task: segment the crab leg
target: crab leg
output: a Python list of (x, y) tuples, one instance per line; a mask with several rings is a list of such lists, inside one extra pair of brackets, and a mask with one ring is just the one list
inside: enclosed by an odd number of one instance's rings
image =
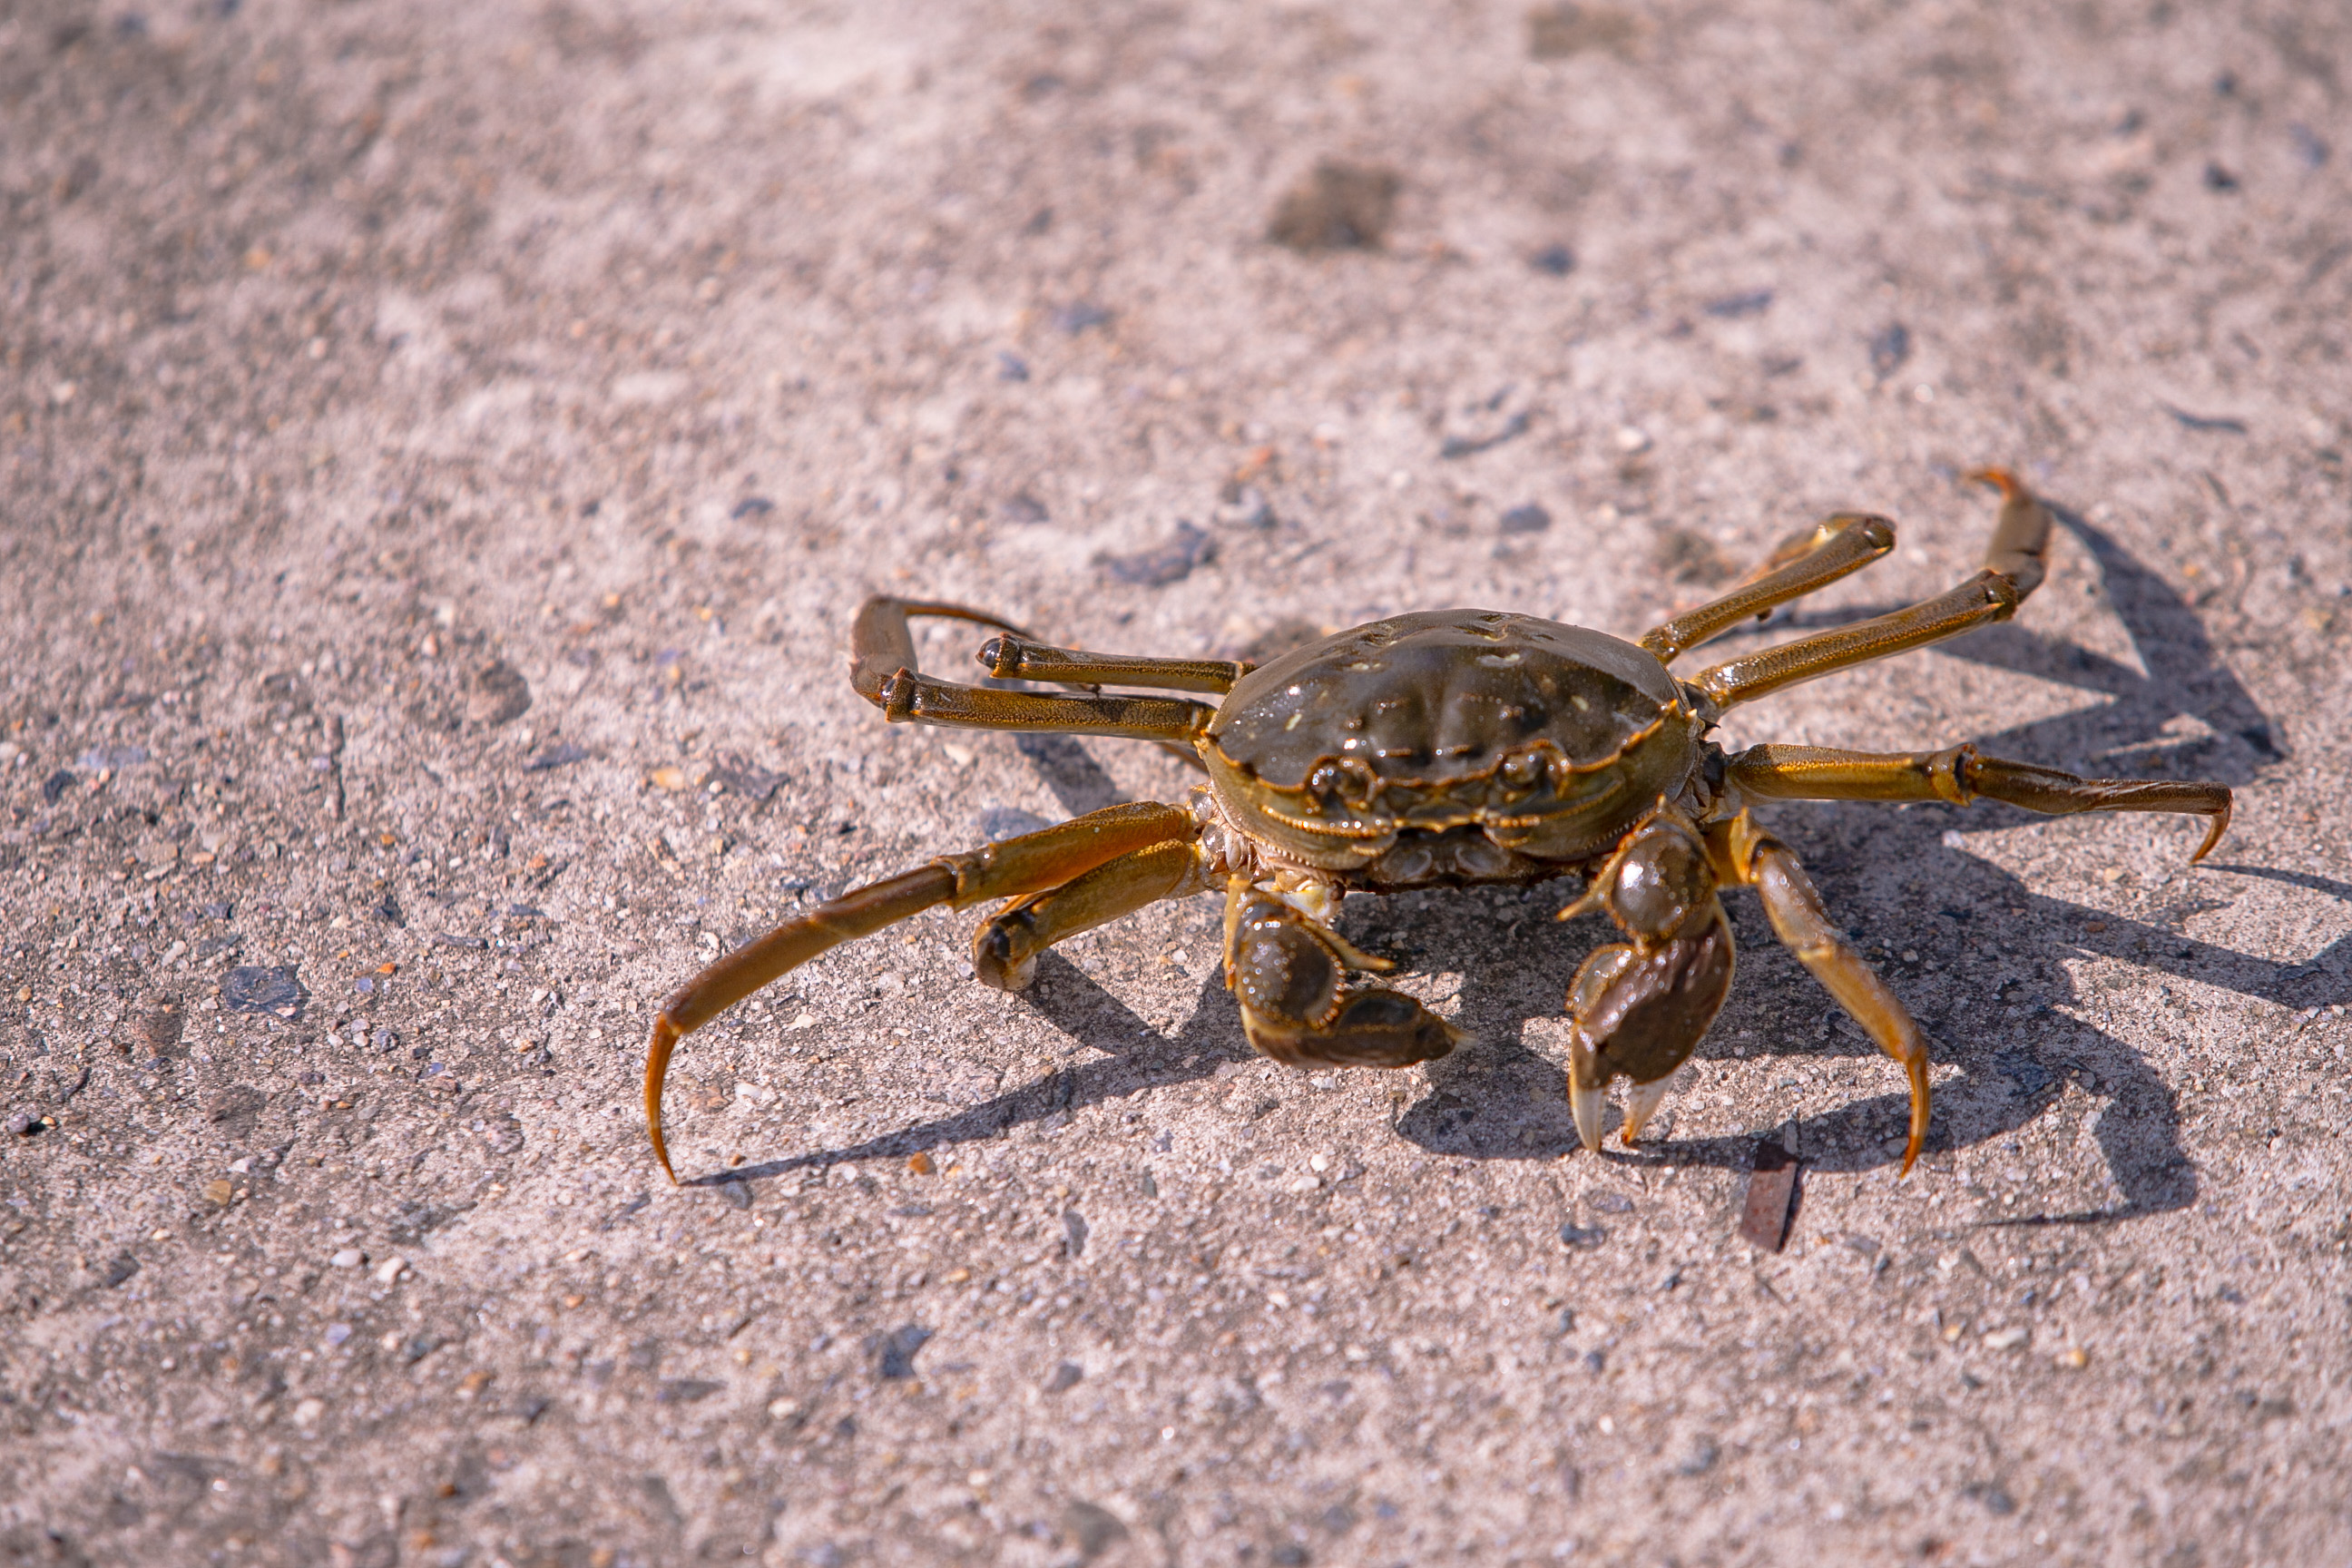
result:
[(1907, 1174), (1922, 1147), (1929, 1119), (1928, 1053), (1926, 1039), (1906, 1008), (1830, 919), (1816, 890), (1793, 854), (1743, 812), (1728, 822), (1710, 825), (1704, 832), (1719, 877), (1727, 883), (1756, 887), (1776, 934), (1886, 1055), (1905, 1068), (1910, 1089), (1910, 1118), (1901, 1174)]
[[(1098, 735), (1190, 744), (1215, 714), (1213, 706), (1178, 699), (1006, 691), (970, 687), (919, 675), (908, 617), (917, 616), (957, 618), (1001, 627), (1026, 644), (1028, 635), (991, 615), (953, 605), (876, 597), (862, 605), (852, 632), (851, 678), (856, 693), (883, 710), (887, 720), (993, 729)], [(1137, 684), (1149, 684), (1135, 673), (1115, 678)]]
[(1972, 476), (2000, 489), (2006, 499), (1982, 570), (1960, 586), (1906, 609), (1797, 640), (1704, 669), (1689, 683), (1722, 710), (1796, 683), (1941, 641), (1979, 626), (2008, 619), (2042, 580), (2051, 512), (2010, 473), (1990, 468)]
[(1202, 892), (1212, 884), (1203, 879), (1204, 856), (1197, 838), (1188, 837), (1146, 847), (1107, 862), (1062, 885), (1014, 900), (975, 931), (972, 945), (973, 973), (982, 983), (1011, 993), (1025, 989), (1033, 977), (1037, 955), (1055, 943), (1159, 901)]
[(1236, 661), (1177, 659), (1069, 650), (1047, 646), (1014, 634), (991, 639), (977, 651), (976, 659), (996, 678), (1037, 679), (1066, 684), (1102, 683), (1224, 694), (1254, 666)]
[(1842, 513), (1789, 538), (1752, 576), (1722, 596), (1655, 627), (1643, 637), (1640, 644), (1665, 663), (1752, 616), (1760, 618), (1779, 605), (1819, 590), (1885, 555), (1895, 544), (1895, 528), (1885, 519), (1865, 514)]
[(2228, 826), (2233, 801), (2230, 788), (2214, 782), (2088, 779), (2034, 764), (1983, 756), (1966, 743), (1933, 752), (1873, 753), (1775, 744), (1756, 745), (1727, 759), (1727, 778), (1749, 797), (1817, 800), (1944, 801), (1963, 806), (1983, 797), (2055, 816), (2096, 811), (2161, 811), (2200, 816), (2209, 820), (2204, 840), (2190, 858), (2193, 864), (2215, 847)]
[(943, 903), (963, 908), (990, 900), (1023, 895), (1058, 886), (1137, 849), (1169, 844), (1187, 845), (1199, 832), (1195, 818), (1183, 807), (1150, 802), (1115, 805), (970, 853), (940, 858), (918, 869), (852, 890), (788, 921), (707, 967), (667, 999), (653, 1023), (647, 1050), (644, 1100), (656, 1156), (675, 1183), (662, 1130), (661, 1098), (667, 1067), (677, 1042), (727, 1008), (824, 952)]

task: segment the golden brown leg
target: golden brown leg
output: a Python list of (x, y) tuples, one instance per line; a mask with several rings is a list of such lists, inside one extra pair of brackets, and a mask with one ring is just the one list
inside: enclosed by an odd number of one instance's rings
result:
[(1025, 989), (1034, 976), (1036, 956), (1053, 944), (1160, 900), (1204, 891), (1211, 885), (1202, 879), (1202, 855), (1197, 840), (1186, 838), (1154, 845), (1111, 860), (1063, 885), (1013, 900), (975, 932), (971, 948), (975, 976), (984, 984), (1011, 993)]
[(1108, 684), (1224, 694), (1254, 666), (1235, 661), (1173, 659), (1061, 649), (1013, 634), (991, 639), (977, 651), (977, 660), (998, 679), (1026, 679), (1066, 684)]
[(964, 855), (944, 857), (918, 870), (851, 890), (793, 920), (709, 965), (668, 998), (654, 1021), (648, 1044), (645, 1091), (648, 1126), (656, 1158), (675, 1183), (662, 1131), (661, 1098), (667, 1067), (677, 1042), (727, 1008), (826, 950), (943, 903), (960, 907), (1057, 886), (1135, 850), (1172, 843), (1188, 845), (1199, 829), (1190, 811), (1152, 802), (1119, 805)]
[(1929, 1120), (1928, 1054), (1926, 1040), (1909, 1013), (1828, 917), (1816, 890), (1793, 854), (1744, 812), (1728, 822), (1711, 825), (1706, 830), (1709, 851), (1724, 881), (1756, 887), (1776, 934), (1888, 1057), (1905, 1068), (1910, 1089), (1911, 1115), (1901, 1174), (1907, 1174), (1922, 1146)]
[(1664, 663), (1753, 616), (1759, 618), (1775, 607), (1818, 590), (1883, 557), (1895, 546), (1895, 531), (1887, 520), (1865, 514), (1841, 513), (1787, 540), (1758, 571), (1726, 595), (1651, 630), (1640, 642)]
[(2053, 769), (1981, 755), (1969, 743), (1932, 752), (1871, 753), (1764, 743), (1728, 758), (1726, 778), (1748, 797), (1826, 800), (1944, 801), (1963, 806), (1983, 797), (2055, 816), (2096, 811), (2163, 811), (2204, 816), (2210, 820), (2204, 839), (2190, 859), (2199, 861), (2217, 845), (2228, 826), (2232, 805), (2231, 791), (2217, 782), (2086, 779)]
[(2015, 477), (2003, 470), (1986, 470), (1973, 476), (2002, 490), (2004, 503), (1982, 571), (1958, 588), (1906, 609), (1799, 640), (1704, 669), (1690, 682), (1721, 710), (1796, 683), (1928, 645), (2009, 617), (2041, 582), (2052, 514)]
[[(1190, 744), (1215, 714), (1213, 706), (1179, 699), (1006, 691), (970, 687), (919, 675), (908, 620), (910, 615), (955, 618), (1002, 627), (1026, 645), (1026, 635), (994, 616), (957, 605), (876, 597), (861, 606), (852, 632), (851, 682), (858, 694), (883, 710), (887, 720), (993, 729), (1098, 735)], [(1115, 678), (1129, 684), (1148, 684), (1142, 670), (1155, 660), (1129, 660), (1127, 673)], [(1195, 661), (1164, 661), (1190, 672)]]
[(1445, 1056), (1462, 1037), (1460, 1032), (1403, 994), (1379, 987), (1348, 988), (1347, 974), (1351, 968), (1385, 967), (1270, 891), (1238, 877), (1229, 881), (1225, 927), (1227, 984), (1239, 1001), (1246, 1036), (1255, 1050), (1289, 1065), (1320, 1064), (1397, 1068)]

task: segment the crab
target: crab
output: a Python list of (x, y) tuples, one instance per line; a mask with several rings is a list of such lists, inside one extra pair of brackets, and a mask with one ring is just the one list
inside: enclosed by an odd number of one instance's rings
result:
[[(1584, 879), (1559, 918), (1602, 912), (1624, 937), (1591, 952), (1567, 989), (1569, 1096), (1581, 1144), (1601, 1149), (1613, 1079), (1627, 1079), (1620, 1136), (1633, 1144), (1725, 1003), (1736, 965), (1723, 889), (1754, 888), (1774, 932), (1908, 1079), (1910, 1119), (1899, 1177), (1912, 1170), (1930, 1122), (1929, 1047), (1907, 1010), (1830, 917), (1797, 858), (1751, 812), (1763, 801), (2000, 802), (2037, 812), (2158, 811), (2207, 818), (2200, 860), (2227, 829), (2232, 794), (2220, 783), (2083, 777), (1958, 746), (1900, 754), (1765, 743), (1729, 754), (1707, 737), (1726, 710), (1793, 685), (2008, 619), (2042, 582), (2053, 514), (2014, 475), (1991, 468), (1972, 475), (2003, 498), (1982, 570), (1951, 590), (1902, 610), (1773, 646), (1678, 678), (1669, 667), (1696, 646), (1866, 566), (1894, 549), (1894, 525), (1875, 514), (1841, 513), (1791, 536), (1757, 570), (1720, 596), (1631, 641), (1508, 611), (1458, 609), (1401, 614), (1327, 637), (1263, 664), (1081, 652), (1052, 647), (998, 616), (961, 605), (877, 596), (862, 605), (852, 631), (851, 684), (892, 721), (1157, 742), (1198, 763), (1207, 777), (1182, 804), (1119, 804), (850, 889), (716, 961), (667, 999), (652, 1024), (644, 1085), (654, 1154), (675, 1182), (662, 1128), (662, 1083), (676, 1045), (697, 1027), (821, 952), (929, 910), (1004, 900), (973, 935), (972, 972), (984, 984), (1020, 991), (1050, 945), (1164, 900), (1223, 893), (1224, 977), (1251, 1047), (1283, 1064), (1398, 1068), (1445, 1056), (1465, 1037), (1412, 996), (1367, 979), (1394, 966), (1342, 938), (1332, 919), (1347, 894)], [(1066, 689), (966, 686), (919, 673), (909, 625), (918, 616), (948, 617), (995, 628), (976, 657), (992, 677)], [(1104, 687), (1215, 697), (1120, 694)]]

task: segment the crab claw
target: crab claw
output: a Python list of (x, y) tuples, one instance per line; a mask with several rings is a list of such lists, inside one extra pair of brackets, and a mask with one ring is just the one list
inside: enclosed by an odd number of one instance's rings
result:
[(1666, 1097), (1672, 1083), (1670, 1076), (1649, 1082), (1630, 1085), (1621, 1138), (1622, 1142), (1628, 1146), (1633, 1144), (1643, 1128)]
[(1594, 1051), (1580, 1027), (1571, 1031), (1570, 1052), (1570, 1095), (1572, 1114), (1582, 1146), (1591, 1153), (1601, 1152), (1608, 1107), (1606, 1080), (1601, 1078)]

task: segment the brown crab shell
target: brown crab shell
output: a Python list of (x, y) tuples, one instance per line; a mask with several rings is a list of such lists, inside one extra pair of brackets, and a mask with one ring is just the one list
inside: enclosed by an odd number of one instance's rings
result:
[(1224, 699), (1201, 748), (1220, 803), (1238, 827), (1290, 858), (1336, 872), (1367, 868), (1413, 838), (1484, 838), (1505, 855), (1450, 858), (1468, 867), (1440, 880), (1519, 880), (1603, 853), (1661, 794), (1678, 795), (1696, 767), (1704, 723), (1664, 664), (1640, 647), (1591, 630), (1511, 613), (1465, 609), (1415, 613), (1366, 624), (1293, 651), (1246, 675)]

